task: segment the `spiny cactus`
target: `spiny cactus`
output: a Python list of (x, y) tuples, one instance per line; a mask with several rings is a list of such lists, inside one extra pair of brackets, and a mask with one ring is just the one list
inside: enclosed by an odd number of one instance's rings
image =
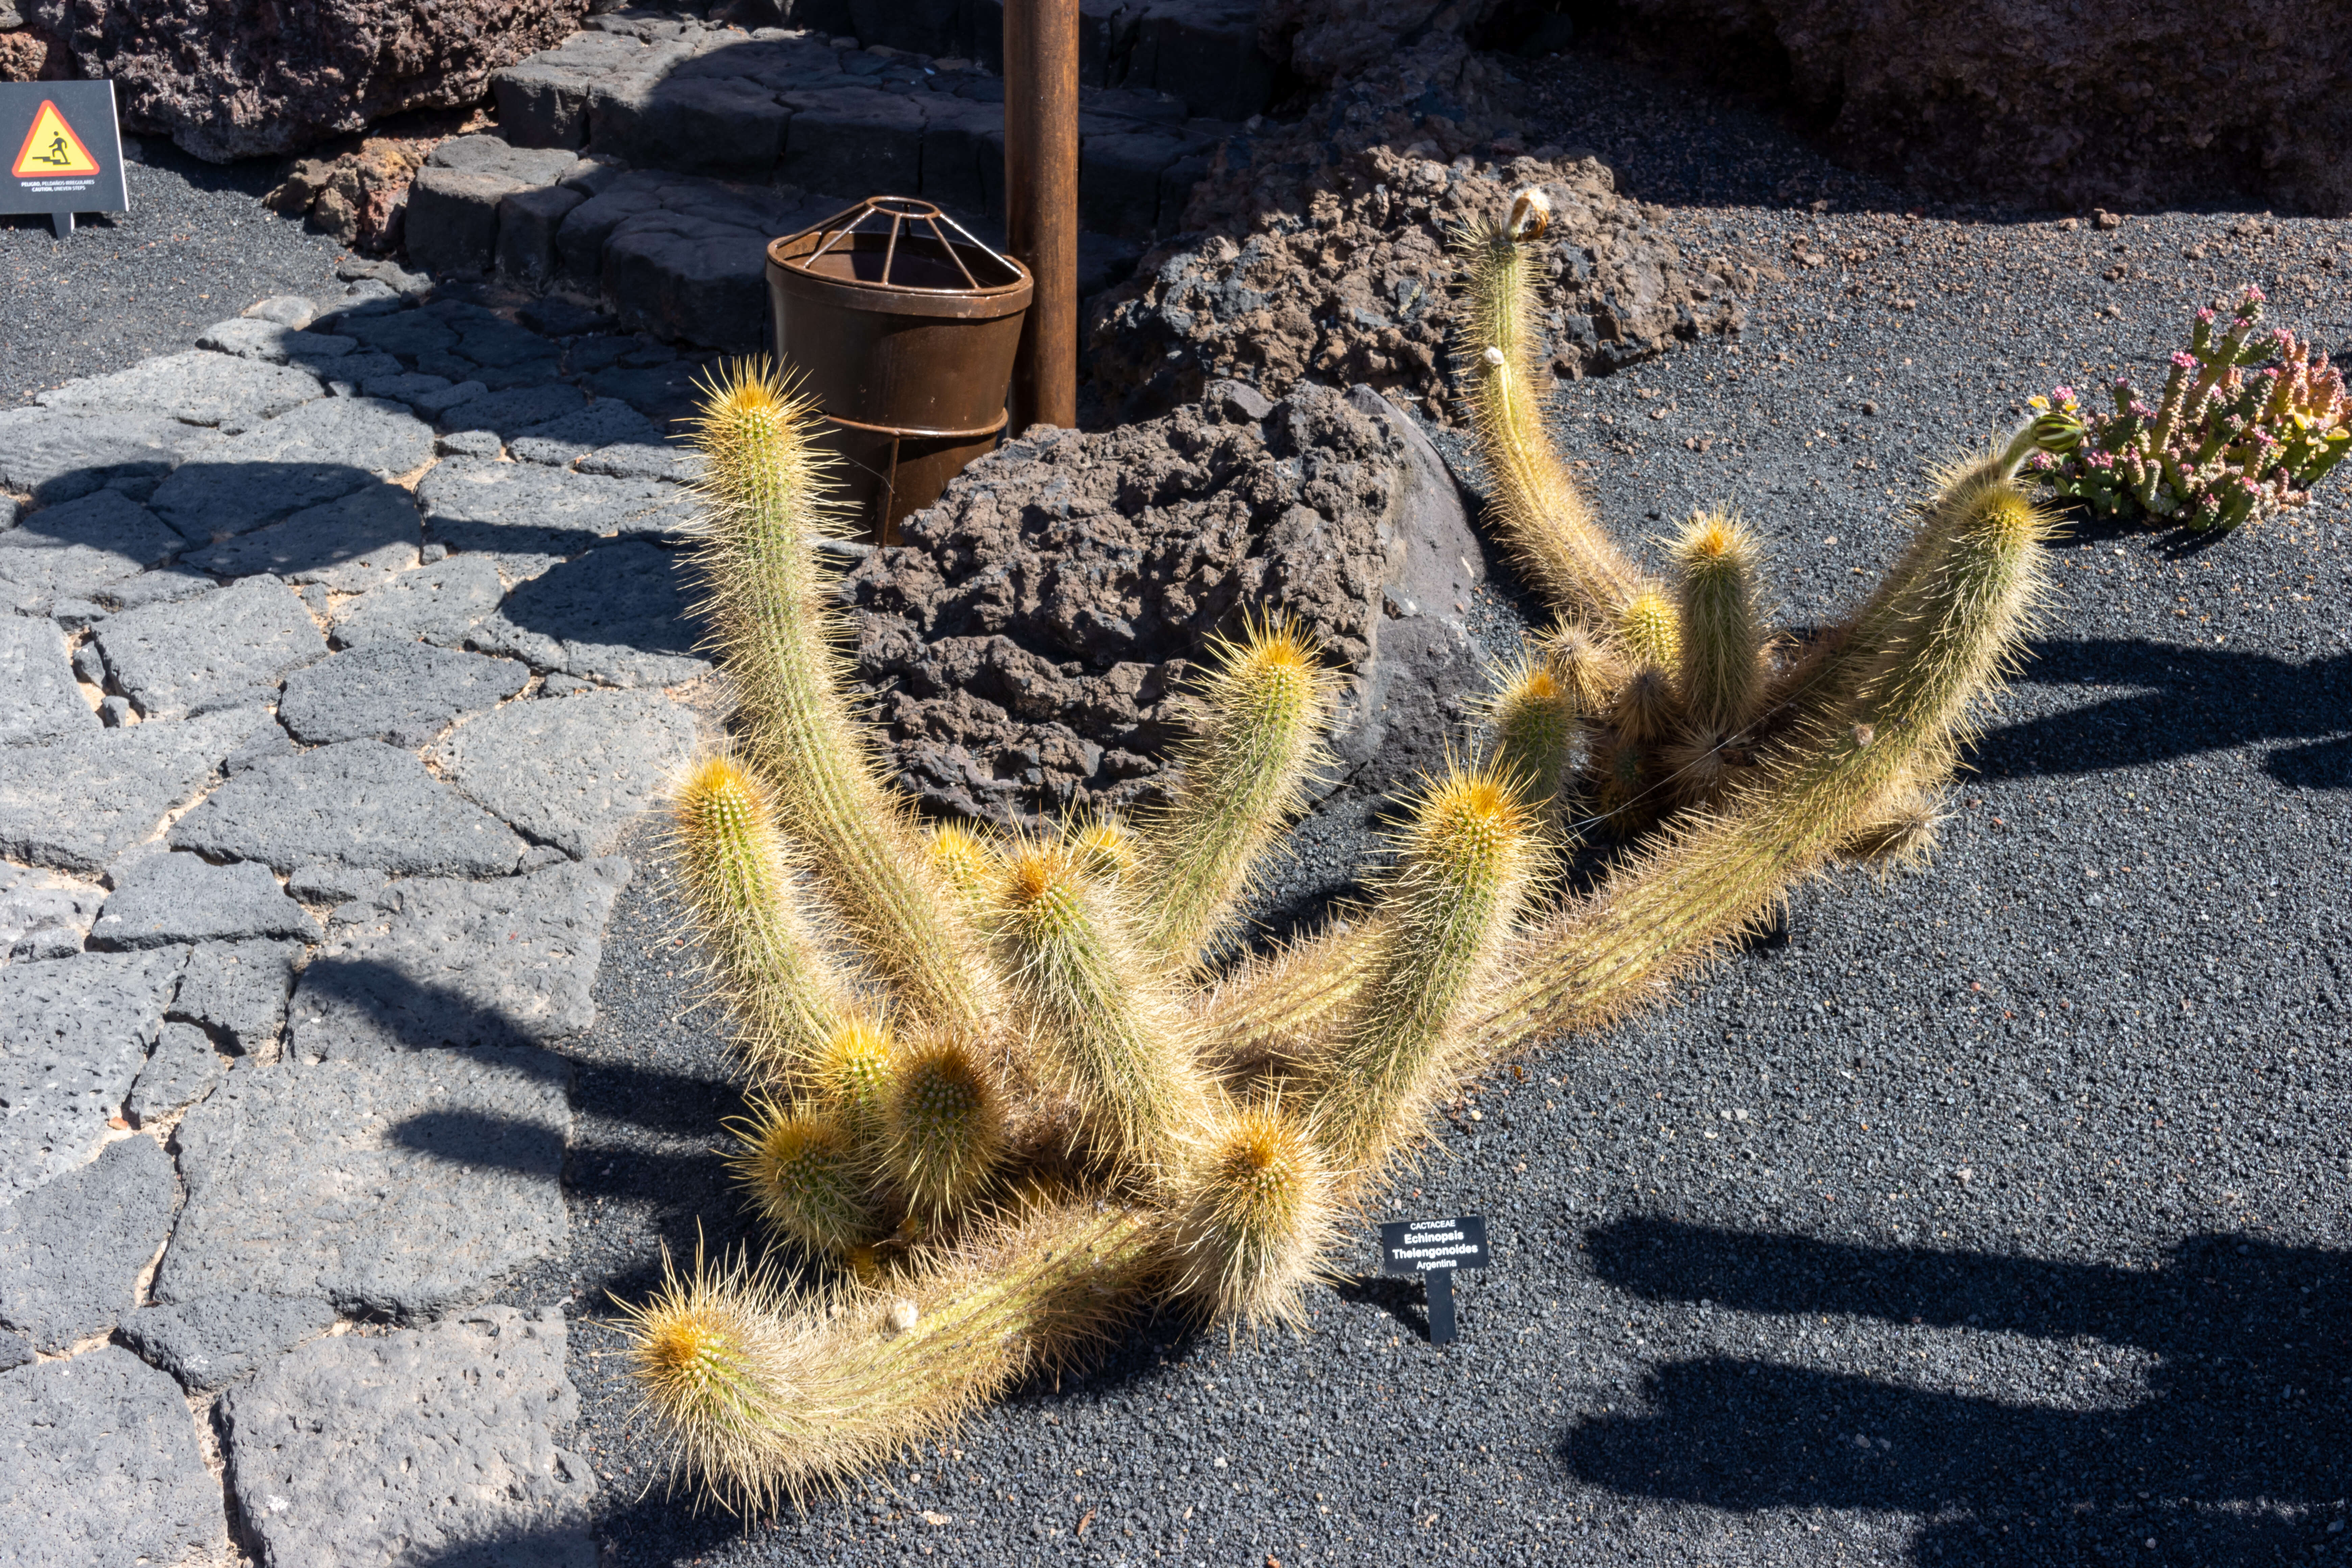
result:
[(2112, 387), (2113, 413), (2085, 412), (2070, 386), (2032, 399), (2041, 449), (2030, 468), (2059, 496), (2085, 502), (2099, 516), (2131, 517), (2197, 530), (2227, 530), (2307, 502), (2310, 489), (2352, 450), (2352, 425), (2342, 374), (2324, 353), (2284, 327), (2256, 336), (2265, 300), (2262, 289), (2249, 285), (2231, 308), (2227, 327), (2216, 331), (2224, 300), (2197, 312), (2189, 350), (2173, 353), (2164, 391), (2152, 407), (2124, 375)]
[[(1540, 1034), (1613, 1016), (1756, 923), (1792, 883), (1839, 854), (1892, 854), (1967, 733), (1969, 709), (2013, 651), (2037, 574), (2043, 517), (2011, 476), (2031, 438), (1951, 472), (1896, 572), (1836, 635), (1784, 659), (1762, 629), (1754, 542), (1727, 517), (1694, 519), (1663, 582), (1637, 571), (1600, 530), (1546, 440), (1523, 363), (1526, 277), (1516, 247), (1541, 218), (1533, 203), (1477, 244), (1473, 405), (1495, 472), (1504, 537), (1563, 617), (1507, 671), (1479, 738), (1413, 795), (1367, 902), (1277, 951), (1221, 962), (1219, 945), (1304, 795), (1331, 710), (1332, 677), (1295, 629), (1261, 620), (1212, 648), (1173, 804), (1130, 824), (1097, 816), (1008, 836), (963, 825), (919, 829), (878, 782), (831, 653), (817, 545), (826, 518), (805, 409), (765, 369), (740, 368), (712, 387), (700, 427), (709, 524), (701, 561), (740, 706), (739, 757), (690, 770), (675, 800), (680, 877), (739, 1029), (754, 1108), (735, 1162), (755, 1207), (808, 1253), (848, 1265), (793, 1295), (745, 1266), (698, 1266), (633, 1312), (633, 1363), (646, 1407), (677, 1441), (684, 1468), (728, 1503), (757, 1509), (837, 1485), (950, 1426), (1024, 1374), (1063, 1363), (1121, 1316), (1160, 1300), (1232, 1326), (1304, 1321), (1303, 1294), (1468, 1075)], [(1667, 826), (1585, 895), (1564, 898), (1557, 863), (1579, 787), (1596, 784), (1626, 825), (1662, 817)]]

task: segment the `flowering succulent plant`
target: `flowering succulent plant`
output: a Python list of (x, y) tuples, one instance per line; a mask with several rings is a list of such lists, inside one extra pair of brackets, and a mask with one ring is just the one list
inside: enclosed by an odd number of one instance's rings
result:
[(2039, 450), (2027, 466), (2059, 495), (2088, 502), (2096, 515), (2135, 517), (2202, 530), (2227, 529), (2305, 502), (2311, 487), (2352, 449), (2352, 430), (2342, 374), (2325, 354), (2284, 327), (2256, 336), (2265, 298), (2259, 288), (2248, 286), (2230, 310), (2228, 324), (2217, 331), (2221, 304), (2199, 310), (2188, 351), (2174, 353), (2163, 393), (2152, 407), (2124, 376), (2114, 384), (2112, 414), (2085, 413), (2072, 387), (2032, 399)]

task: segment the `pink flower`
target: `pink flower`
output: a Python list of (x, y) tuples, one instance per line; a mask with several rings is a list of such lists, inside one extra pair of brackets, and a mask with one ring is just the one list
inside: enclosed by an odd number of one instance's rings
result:
[(2192, 355), (2185, 352), (2175, 352), (2171, 356), (2171, 363), (2176, 368), (2183, 370), (2195, 370), (2198, 363)]

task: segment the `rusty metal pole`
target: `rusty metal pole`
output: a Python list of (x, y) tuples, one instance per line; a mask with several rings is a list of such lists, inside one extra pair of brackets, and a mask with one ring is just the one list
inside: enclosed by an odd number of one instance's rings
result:
[(1079, 0), (1004, 0), (1006, 228), (1011, 249), (1034, 274), (1034, 294), (1024, 324), (1013, 381), (1013, 429), (1036, 423), (1069, 427), (1076, 425), (1077, 217)]

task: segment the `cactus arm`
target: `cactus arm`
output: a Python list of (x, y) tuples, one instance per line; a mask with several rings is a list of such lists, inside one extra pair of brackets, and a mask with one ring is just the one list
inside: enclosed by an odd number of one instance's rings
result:
[(707, 463), (699, 561), (709, 588), (709, 610), (741, 704), (748, 754), (770, 779), (783, 826), (810, 852), (809, 859), (864, 953), (915, 1014), (938, 1029), (977, 1037), (995, 1012), (993, 991), (955, 896), (929, 868), (906, 807), (877, 779), (868, 741), (852, 721), (824, 611), (824, 582), (813, 548), (823, 521), (819, 464), (808, 443), (809, 408), (786, 394), (772, 369), (740, 367), (712, 388), (695, 437)]
[(1753, 535), (1735, 519), (1717, 512), (1701, 512), (1688, 521), (1674, 552), (1679, 577), (1679, 660), (1676, 673), (1683, 706), (1700, 729), (1719, 739), (1737, 735), (1754, 719), (1760, 705), (1767, 639), (1756, 605), (1758, 551)]
[(1401, 844), (1402, 854), (1381, 894), (1382, 942), (1357, 1009), (1330, 1047), (1310, 1116), (1337, 1177), (1342, 1202), (1359, 1196), (1377, 1181), (1395, 1155), (1423, 1134), (1429, 1109), (1464, 1062), (1460, 1015), (1510, 934), (1539, 868), (1541, 841), (1533, 816), (1510, 782), (1490, 772), (1455, 772), (1433, 784), (1417, 805)]
[(1542, 424), (1531, 323), (1534, 267), (1522, 240), (1541, 234), (1542, 221), (1515, 212), (1515, 219), (1465, 234), (1459, 242), (1466, 256), (1468, 309), (1457, 353), (1465, 372), (1479, 454), (1493, 481), (1492, 510), (1506, 545), (1528, 581), (1559, 615), (1604, 626), (1612, 625), (1620, 609), (1648, 584), (1643, 574), (1622, 554), (1600, 525), (1589, 502), (1559, 458)]
[(683, 1470), (724, 1504), (752, 1511), (840, 1490), (845, 1479), (877, 1468), (924, 1441), (950, 1436), (978, 1407), (1035, 1373), (1057, 1370), (1140, 1304), (1164, 1265), (1160, 1239), (1144, 1214), (1078, 1203), (1045, 1208), (878, 1288), (827, 1291), (788, 1306), (758, 1277), (699, 1267), (630, 1312), (628, 1352), (646, 1410), (674, 1447)]
[(1279, 832), (1305, 805), (1305, 781), (1322, 757), (1319, 742), (1332, 709), (1336, 685), (1307, 635), (1287, 621), (1254, 625), (1240, 644), (1221, 642), (1213, 648), (1211, 671), (1195, 705), (1195, 732), (1177, 749), (1179, 787), (1171, 807), (1144, 823), (1139, 836), (1139, 885), (1151, 890), (1139, 913), (1139, 938), (1146, 952), (1181, 970), (1194, 966), (1227, 923)]
[(1170, 1197), (1174, 1292), (1200, 1303), (1213, 1319), (1241, 1326), (1278, 1321), (1303, 1327), (1306, 1317), (1299, 1292), (1321, 1269), (1321, 1258), (1338, 1238), (1334, 1183), (1310, 1130), (1299, 1124), (1276, 1100), (1235, 1110), (1201, 1140)]
[(1087, 1132), (1118, 1167), (1139, 1175), (1169, 1169), (1178, 1163), (1178, 1149), (1205, 1121), (1210, 1087), (1198, 1068), (1187, 1016), (1164, 989), (1164, 971), (1141, 952), (1129, 933), (1132, 923), (1102, 881), (1085, 873), (1080, 847), (1065, 842), (1030, 842), (1012, 850), (986, 922), (1003, 974), (1029, 1026), (1032, 1067), (1047, 1085), (1075, 1099)]
[(1549, 658), (1525, 656), (1503, 672), (1496, 692), (1486, 705), (1486, 718), (1493, 738), (1490, 765), (1495, 771), (1516, 781), (1526, 801), (1540, 808), (1553, 803), (1571, 773), (1582, 731), (1574, 697)]
[(1591, 1026), (1624, 1011), (1668, 974), (1702, 960), (1758, 921), (1789, 888), (1883, 812), (1882, 803), (1967, 734), (1970, 709), (2013, 656), (2040, 581), (2046, 518), (2012, 481), (1980, 488), (1922, 562), (1890, 624), (1895, 628), (1868, 669), (1849, 673), (1837, 700), (1778, 746), (1756, 782), (1727, 800), (1717, 814), (1679, 824), (1660, 847), (1618, 872), (1590, 900), (1558, 913), (1517, 945), (1480, 1028), (1498, 1047), (1551, 1028)]
[(739, 1025), (738, 1044), (757, 1079), (780, 1086), (794, 1083), (808, 1068), (838, 1021), (851, 1008), (850, 989), (819, 947), (800, 901), (785, 842), (774, 825), (766, 794), (756, 778), (727, 756), (707, 759), (690, 768), (673, 795), (674, 863), (722, 992)]

